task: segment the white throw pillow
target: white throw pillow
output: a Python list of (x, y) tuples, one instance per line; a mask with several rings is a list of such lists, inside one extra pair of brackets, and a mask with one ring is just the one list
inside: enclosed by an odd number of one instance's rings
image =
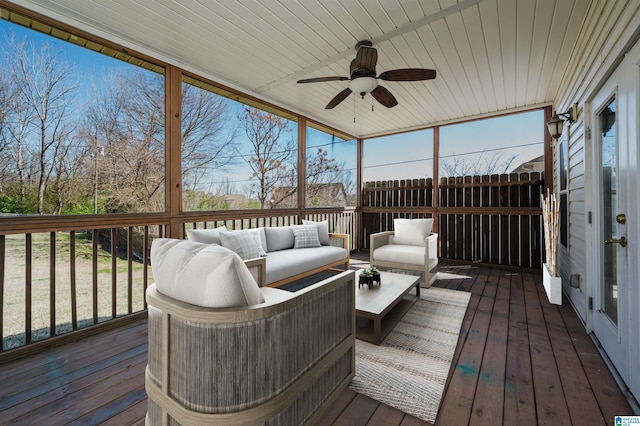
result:
[(424, 246), (424, 239), (430, 235), (431, 233), (433, 223), (433, 219), (402, 219), (398, 218), (394, 220), (394, 244), (413, 245), (420, 245)]
[(259, 229), (251, 229), (249, 230), (241, 230), (229, 232), (224, 232), (220, 234), (221, 244), (222, 246), (231, 250), (239, 255), (244, 260), (267, 256), (266, 253), (262, 246)]
[(197, 229), (187, 230), (189, 240), (196, 242), (221, 245), (220, 232), (227, 232), (227, 228), (223, 225), (214, 229)]
[(312, 221), (303, 219), (302, 222), (303, 225), (313, 225), (317, 226), (318, 230), (318, 234), (319, 240), (321, 245), (330, 245), (329, 228), (327, 220), (319, 222)]
[(294, 245), (294, 249), (308, 248), (319, 247), (321, 246), (318, 236), (318, 229), (316, 225), (293, 225), (292, 228), (294, 235), (295, 240)]
[(152, 241), (151, 252), (151, 259), (152, 271), (156, 281), (157, 290), (166, 295), (185, 302), (200, 306), (215, 308), (245, 306), (263, 303), (264, 299), (258, 285), (244, 263), (237, 254), (221, 246), (184, 240), (157, 238)]

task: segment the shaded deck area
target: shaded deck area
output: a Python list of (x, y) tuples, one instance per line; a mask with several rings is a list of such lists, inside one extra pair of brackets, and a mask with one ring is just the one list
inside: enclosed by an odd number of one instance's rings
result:
[[(503, 268), (448, 264), (442, 265), (436, 286), (472, 292), (436, 425), (488, 424), (566, 424), (583, 425), (612, 424), (615, 415), (633, 414), (601, 357), (570, 306), (557, 307), (548, 303), (540, 282), (542, 276), (535, 272)], [(19, 360), (0, 365), (0, 424), (143, 424), (147, 405), (144, 387), (144, 370), (147, 360), (147, 325), (145, 319)], [(426, 423), (348, 389), (337, 399), (320, 424), (351, 425), (377, 424), (392, 425), (414, 425)], [(360, 253), (353, 256), (352, 268), (366, 266), (368, 253)]]

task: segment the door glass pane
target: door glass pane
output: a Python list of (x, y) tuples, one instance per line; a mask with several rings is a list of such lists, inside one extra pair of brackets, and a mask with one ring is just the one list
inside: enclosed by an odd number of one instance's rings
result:
[[(617, 225), (615, 220), (617, 207), (617, 180), (616, 173), (617, 157), (616, 116), (616, 107), (615, 98), (598, 114), (599, 126), (601, 133), (602, 190), (603, 224), (602, 234), (605, 241), (617, 238)], [(617, 325), (618, 282), (617, 277), (617, 255), (618, 245), (614, 244), (604, 245), (603, 268), (604, 276), (602, 291), (602, 311)]]

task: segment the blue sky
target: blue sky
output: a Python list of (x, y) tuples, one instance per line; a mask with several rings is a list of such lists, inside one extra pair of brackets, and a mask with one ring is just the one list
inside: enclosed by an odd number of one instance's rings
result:
[[(544, 137), (544, 115), (542, 110), (528, 112), (440, 127), (440, 150), (441, 168), (444, 161), (453, 162), (457, 158), (466, 158), (470, 161), (482, 163), (496, 154), (505, 160), (513, 155), (517, 155), (507, 173), (520, 164), (543, 155)], [(414, 179), (432, 177), (433, 157), (433, 129), (367, 140), (364, 144), (364, 180)]]
[[(499, 155), (506, 159), (512, 156), (518, 156), (512, 163), (512, 168), (524, 162), (542, 155), (544, 135), (543, 111), (531, 112), (504, 116), (488, 120), (481, 120), (440, 127), (440, 154), (442, 161), (454, 161), (466, 157), (470, 161), (481, 162), (494, 155)], [(433, 130), (426, 130), (367, 140), (364, 144), (363, 176), (365, 181), (374, 180), (408, 179), (432, 177), (433, 161)], [(112, 74), (131, 69), (131, 65), (17, 25), (0, 19), (0, 32), (4, 36), (8, 30), (14, 32), (19, 39), (26, 37), (37, 45), (45, 41), (61, 49), (67, 60), (74, 63), (80, 76), (91, 76), (95, 82), (103, 81)], [(329, 135), (316, 131), (309, 131), (307, 143), (311, 153), (314, 147), (321, 146), (353, 172), (355, 180), (356, 146), (354, 141), (335, 140)], [(219, 177), (213, 177), (216, 181), (227, 178), (235, 182), (239, 192), (252, 176), (247, 166), (243, 162), (233, 169), (227, 171)], [(93, 86), (89, 83), (84, 85), (84, 96), (89, 96)], [(239, 150), (244, 153), (249, 153), (250, 149), (247, 144)], [(296, 134), (295, 125), (292, 125), (292, 137)]]

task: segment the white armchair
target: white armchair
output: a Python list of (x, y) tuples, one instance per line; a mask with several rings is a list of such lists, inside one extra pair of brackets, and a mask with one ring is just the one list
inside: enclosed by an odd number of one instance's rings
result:
[[(421, 287), (429, 287), (435, 281), (436, 275), (431, 273), (438, 264), (437, 234), (430, 232), (430, 225), (427, 232), (431, 235), (424, 236), (414, 232), (408, 242), (405, 237), (398, 239), (396, 235), (396, 231), (388, 231), (372, 234), (370, 236), (370, 265), (382, 269), (398, 269), (422, 273), (423, 277), (421, 283)], [(418, 245), (418, 241), (422, 241), (424, 244)], [(395, 225), (399, 229), (397, 221)]]

